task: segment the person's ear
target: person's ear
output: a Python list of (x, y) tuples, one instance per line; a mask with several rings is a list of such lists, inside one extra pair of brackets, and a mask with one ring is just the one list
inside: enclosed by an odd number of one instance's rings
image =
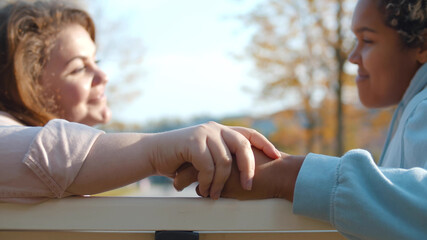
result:
[(421, 47), (417, 55), (417, 61), (421, 64), (423, 64), (427, 62), (427, 49), (423, 49)]
[(417, 61), (422, 64), (426, 63), (427, 61), (427, 33), (425, 30), (423, 36), (424, 41), (418, 51), (417, 56)]

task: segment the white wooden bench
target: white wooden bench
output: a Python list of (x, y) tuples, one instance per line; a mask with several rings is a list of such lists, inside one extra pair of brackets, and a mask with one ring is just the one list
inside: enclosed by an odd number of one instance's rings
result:
[[(292, 214), (292, 204), (284, 200), (274, 199), (250, 201), (242, 201), (227, 199), (214, 200), (198, 198), (157, 198), (135, 197), (72, 197), (58, 200), (51, 200), (39, 204), (31, 205), (0, 203), (0, 240), (19, 239), (43, 240), (50, 239), (72, 240), (70, 239), (107, 240), (155, 239), (155, 232), (164, 230), (175, 231), (194, 231), (194, 235), (198, 235), (198, 239), (209, 240), (241, 239), (250, 240), (291, 239), (331, 239), (346, 239), (328, 224)], [(192, 239), (186, 237), (180, 238), (176, 235), (166, 239)], [(171, 232), (175, 235), (183, 232)], [(161, 238), (158, 234), (158, 239), (165, 239)]]

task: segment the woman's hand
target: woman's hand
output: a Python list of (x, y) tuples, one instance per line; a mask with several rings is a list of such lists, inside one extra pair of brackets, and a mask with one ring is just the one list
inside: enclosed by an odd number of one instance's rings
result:
[(254, 155), (251, 146), (262, 150), (269, 158), (274, 159), (280, 157), (280, 153), (275, 148), (264, 136), (252, 129), (240, 127), (229, 127), (213, 122), (209, 123), (187, 128), (153, 135), (156, 140), (153, 155), (150, 159), (154, 170), (159, 174), (171, 177), (175, 177), (178, 170), (183, 164), (187, 162), (192, 164), (197, 172), (197, 179), (199, 183), (199, 191), (202, 196), (209, 196), (214, 199), (219, 198), (225, 183), (229, 177), (232, 168), (233, 156), (235, 154), (236, 162), (236, 169), (239, 173), (239, 184), (243, 189), (250, 190), (252, 187), (255, 165)]
[[(221, 197), (238, 199), (243, 200), (250, 199), (283, 198), (292, 201), (296, 180), (300, 169), (305, 158), (304, 156), (293, 156), (282, 153), (281, 158), (274, 160), (272, 160), (260, 151), (254, 149), (256, 167), (252, 190), (249, 191), (241, 187), (239, 183), (239, 172), (236, 166), (233, 167), (231, 174), (225, 185), (221, 194)], [(174, 182), (175, 188), (179, 190), (184, 188), (197, 180), (197, 170), (190, 165), (189, 165), (184, 168), (180, 169)], [(200, 196), (200, 189), (197, 189), (198, 192)]]

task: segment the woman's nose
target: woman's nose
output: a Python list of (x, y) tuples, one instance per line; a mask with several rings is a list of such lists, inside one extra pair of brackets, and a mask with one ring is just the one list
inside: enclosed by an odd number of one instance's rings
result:
[(101, 84), (106, 84), (108, 81), (108, 77), (106, 73), (99, 68), (97, 67), (94, 72), (94, 78), (92, 82), (92, 86), (98, 85)]
[(348, 57), (348, 61), (354, 64), (359, 64), (361, 61), (361, 59), (357, 46), (358, 45), (354, 46), (351, 52)]

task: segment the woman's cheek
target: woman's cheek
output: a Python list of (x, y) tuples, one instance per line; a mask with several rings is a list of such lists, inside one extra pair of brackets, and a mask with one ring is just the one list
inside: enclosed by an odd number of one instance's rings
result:
[(91, 86), (90, 83), (81, 84), (71, 83), (69, 83), (64, 92), (65, 96), (67, 100), (68, 104), (75, 105), (79, 105), (79, 104), (87, 102), (89, 95)]

